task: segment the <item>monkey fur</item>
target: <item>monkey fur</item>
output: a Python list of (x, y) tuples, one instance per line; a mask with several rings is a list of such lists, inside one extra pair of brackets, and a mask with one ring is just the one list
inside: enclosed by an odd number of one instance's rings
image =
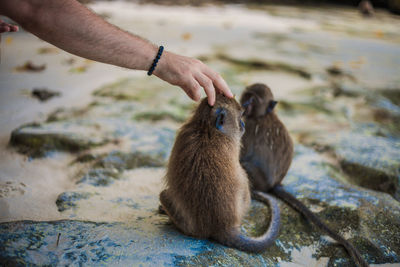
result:
[(249, 207), (251, 198), (248, 178), (239, 161), (240, 141), (245, 126), (241, 120), (243, 110), (237, 101), (217, 94), (215, 105), (209, 106), (206, 98), (202, 100), (192, 116), (181, 128), (176, 138), (169, 160), (165, 178), (166, 188), (160, 195), (161, 208), (165, 211), (177, 228), (185, 234), (202, 239), (210, 238), (224, 245), (248, 252), (260, 252), (264, 250), (274, 242), (278, 235), (280, 222), (280, 214), (276, 199), (262, 192), (255, 192), (255, 198), (269, 205), (272, 213), (269, 229), (262, 236), (255, 238), (246, 237), (240, 233), (240, 224)]
[(374, 8), (371, 2), (372, 1), (367, 0), (363, 0), (359, 3), (358, 7), (359, 11), (366, 17), (370, 17), (374, 16), (375, 10), (374, 12)]
[(368, 266), (357, 249), (341, 236), (333, 231), (303, 204), (292, 195), (285, 190), (281, 184), (289, 169), (293, 158), (293, 143), (289, 134), (285, 126), (279, 119), (273, 108), (277, 105), (270, 88), (263, 84), (253, 84), (245, 89), (240, 100), (241, 104), (245, 109), (244, 115), (245, 127), (245, 132), (242, 138), (242, 147), (240, 157), (240, 162), (247, 173), (253, 190), (258, 190), (264, 192), (269, 192), (283, 200), (306, 217), (310, 221), (314, 223), (321, 229), (328, 233), (331, 237), (343, 245), (354, 260), (358, 266)]

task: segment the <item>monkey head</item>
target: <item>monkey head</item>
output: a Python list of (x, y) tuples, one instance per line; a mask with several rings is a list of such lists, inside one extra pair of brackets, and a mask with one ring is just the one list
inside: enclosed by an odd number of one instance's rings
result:
[(221, 94), (216, 94), (216, 100), (214, 106), (210, 106), (207, 102), (207, 98), (203, 99), (195, 113), (194, 118), (200, 118), (202, 121), (202, 125), (206, 124), (208, 129), (214, 130), (214, 129), (223, 134), (234, 139), (240, 139), (244, 132), (245, 126), (243, 120), (242, 122), (243, 109), (237, 101), (233, 98), (228, 98)]
[(274, 99), (273, 95), (269, 87), (264, 84), (257, 83), (247, 87), (243, 93), (240, 101), (242, 106), (245, 108), (244, 116), (248, 117), (257, 117), (262, 116), (269, 113), (273, 111), (277, 103)]

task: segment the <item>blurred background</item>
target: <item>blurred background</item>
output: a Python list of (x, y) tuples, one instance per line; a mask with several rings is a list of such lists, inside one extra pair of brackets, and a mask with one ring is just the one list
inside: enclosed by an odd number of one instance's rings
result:
[[(289, 130), (296, 145), (295, 159), (284, 183), (292, 193), (358, 245), (369, 262), (379, 264), (400, 262), (400, 208), (400, 15), (400, 1), (228, 1), (156, 0), (152, 1), (80, 1), (107, 21), (176, 53), (198, 58), (222, 75), (238, 99), (245, 86), (258, 82), (268, 84), (279, 102), (276, 111)], [(177, 130), (196, 105), (181, 90), (143, 72), (129, 70), (91, 61), (69, 54), (22, 30), (1, 35), (0, 94), (0, 220), (0, 238), (4, 241), (2, 257), (6, 259), (18, 258), (26, 263), (52, 264), (49, 243), (17, 257), (18, 250), (28, 248), (17, 240), (28, 239), (35, 244), (39, 241), (27, 235), (46, 229), (42, 239), (55, 238), (62, 232), (70, 253), (82, 253), (73, 240), (107, 240), (98, 230), (123, 248), (105, 248), (111, 259), (119, 253), (124, 254), (126, 264), (138, 261), (166, 264), (174, 254), (181, 255), (181, 263), (197, 263), (189, 257), (196, 255), (197, 262), (211, 264), (220, 256), (229, 264), (236, 264), (235, 259), (250, 261), (255, 259), (247, 254), (217, 247), (209, 242), (199, 243), (181, 236), (170, 227), (165, 229), (166, 218), (156, 214), (165, 167)], [(344, 252), (305, 223), (301, 217), (281, 203), (284, 220), (282, 233), (274, 248), (263, 255), (264, 263), (303, 263), (324, 266), (331, 264), (350, 264)], [(269, 217), (259, 213), (263, 206), (254, 204), (243, 231), (259, 226)], [(23, 223), (16, 226), (12, 222), (23, 220), (45, 221), (67, 219), (60, 224)], [(88, 226), (85, 221), (110, 223), (107, 229)], [(83, 263), (82, 258), (64, 258), (59, 263)], [(116, 223), (130, 223), (135, 229), (122, 230)], [(138, 234), (142, 238), (132, 243), (122, 243), (122, 239), (136, 238)], [(211, 258), (197, 256), (211, 248), (213, 253)], [(129, 256), (129, 250), (141, 250), (141, 255)], [(11, 240), (10, 233), (20, 233), (19, 237)], [(173, 240), (175, 247), (171, 247), (167, 240)], [(87, 249), (104, 245), (92, 244)], [(87, 251), (89, 259), (95, 257)], [(78, 229), (86, 229), (78, 235)]]

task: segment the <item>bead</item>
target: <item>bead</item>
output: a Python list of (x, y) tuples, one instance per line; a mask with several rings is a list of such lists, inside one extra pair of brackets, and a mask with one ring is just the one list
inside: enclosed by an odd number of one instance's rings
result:
[(153, 61), (153, 62), (148, 72), (147, 73), (148, 76), (152, 75), (153, 71), (154, 71), (161, 56), (163, 52), (164, 48), (163, 46), (160, 46), (157, 54)]

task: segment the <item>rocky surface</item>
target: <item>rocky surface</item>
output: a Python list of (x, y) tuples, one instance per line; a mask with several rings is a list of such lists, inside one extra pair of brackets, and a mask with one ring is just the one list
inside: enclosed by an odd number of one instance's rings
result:
[[(41, 264), (39, 265), (100, 264), (127, 265), (131, 264), (182, 265), (194, 266), (215, 264), (222, 265), (274, 265), (284, 262), (304, 263), (305, 258), (299, 257), (299, 252), (312, 251), (312, 259), (307, 260), (316, 264), (335, 266), (352, 266), (345, 251), (323, 233), (308, 224), (306, 220), (293, 210), (280, 202), (283, 222), (279, 238), (269, 250), (259, 255), (250, 254), (227, 248), (208, 240), (198, 240), (182, 235), (169, 223), (166, 217), (157, 213), (158, 203), (157, 195), (147, 195), (138, 197), (133, 193), (131, 197), (111, 197), (109, 193), (93, 192), (87, 187), (79, 192), (67, 192), (60, 195), (56, 202), (60, 212), (70, 211), (70, 218), (74, 217), (92, 205), (100, 206), (106, 210), (110, 209), (110, 202), (114, 204), (112, 208), (125, 209), (131, 217), (129, 221), (111, 222), (99, 222), (75, 220), (67, 220), (44, 222), (23, 221), (0, 224), (1, 252), (3, 264), (18, 265)], [(372, 264), (395, 262), (400, 262), (400, 239), (392, 233), (400, 233), (400, 211), (398, 202), (388, 195), (352, 186), (343, 182), (344, 177), (339, 176), (336, 168), (324, 160), (312, 149), (298, 145), (295, 160), (285, 182), (288, 190), (299, 198), (333, 228), (341, 233), (363, 252), (363, 256)], [(253, 202), (251, 210), (243, 223), (243, 231), (249, 235), (258, 235), (267, 228), (269, 218), (268, 209), (260, 203)], [(94, 188), (105, 185), (89, 184)], [(113, 187), (113, 183), (105, 186)]]
[[(264, 82), (271, 86), (278, 101), (277, 111), (289, 129), (296, 144), (294, 161), (284, 183), (285, 187), (332, 227), (355, 245), (370, 264), (400, 263), (400, 96), (398, 73), (400, 59), (399, 36), (393, 25), (400, 26), (400, 22), (386, 14), (376, 13), (381, 20), (365, 20), (353, 11), (329, 12), (325, 10), (277, 7), (226, 7), (227, 14), (220, 16), (220, 26), (207, 25), (207, 29), (233, 39), (239, 32), (248, 38), (245, 49), (239, 39), (229, 45), (215, 45), (210, 50), (199, 49), (197, 56), (222, 74), (236, 95), (240, 95), (245, 86), (255, 82)], [(0, 217), (0, 265), (22, 266), (27, 265), (153, 265), (292, 266), (354, 266), (344, 249), (309, 223), (295, 211), (281, 201), (282, 223), (280, 236), (268, 250), (260, 254), (251, 254), (228, 248), (207, 240), (198, 240), (183, 235), (170, 224), (166, 216), (158, 214), (158, 195), (163, 186), (162, 179), (176, 131), (194, 107), (193, 103), (176, 88), (155, 79), (134, 76), (114, 81), (93, 91), (90, 103), (78, 108), (57, 108), (40, 122), (23, 125), (11, 132), (8, 152), (23, 154), (29, 165), (38, 162), (50, 167), (56, 161), (71, 172), (63, 177), (67, 186), (47, 204), (54, 209), (58, 220), (47, 220), (45, 214), (34, 222), (22, 213), (14, 216), (15, 220)], [(34, 189), (24, 183), (0, 181), (0, 207), (11, 214), (16, 203), (35, 202)], [(268, 208), (254, 200), (250, 211), (242, 225), (242, 231), (248, 235), (258, 235), (266, 229), (269, 219)], [(260, 20), (267, 16), (270, 23), (287, 27), (283, 32), (272, 32), (244, 22), (231, 20), (236, 11)], [(197, 28), (202, 18), (197, 9), (184, 8), (193, 15), (193, 35), (202, 34), (202, 29)], [(108, 7), (117, 11), (118, 3), (101, 3), (93, 6), (100, 13)], [(212, 16), (214, 11), (206, 8), (203, 16)], [(296, 14), (295, 18), (288, 19), (287, 14)], [(166, 20), (172, 29), (178, 26)], [(189, 33), (184, 39), (192, 38)]]

